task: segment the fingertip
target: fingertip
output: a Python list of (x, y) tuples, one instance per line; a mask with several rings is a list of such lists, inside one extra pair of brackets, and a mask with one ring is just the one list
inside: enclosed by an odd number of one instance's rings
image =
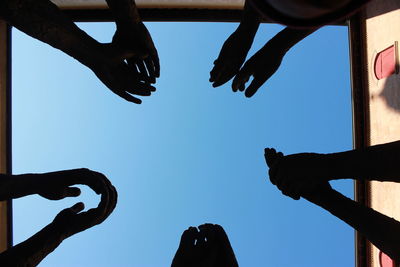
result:
[(237, 92), (238, 88), (236, 83), (234, 80), (231, 87), (233, 92)]
[(81, 193), (81, 192), (80, 188), (76, 187), (72, 187), (68, 189), (69, 196), (76, 197), (80, 195)]
[(143, 101), (137, 98), (132, 99), (131, 101), (129, 100), (127, 101), (135, 103), (136, 104), (141, 104), (142, 102)]
[(252, 89), (253, 88), (248, 88), (245, 92), (245, 96), (248, 98), (250, 98), (255, 94), (256, 90)]
[(236, 75), (232, 83), (232, 86), (231, 87), (233, 92), (237, 92), (239, 88), (241, 85), (241, 78), (240, 80), (239, 75), (240, 74)]
[(79, 202), (77, 203), (70, 208), (76, 213), (80, 212), (81, 211), (85, 208), (85, 206), (83, 202)]
[(214, 82), (212, 86), (215, 88), (220, 86), (221, 84), (222, 86), (222, 83), (217, 81), (215, 82)]

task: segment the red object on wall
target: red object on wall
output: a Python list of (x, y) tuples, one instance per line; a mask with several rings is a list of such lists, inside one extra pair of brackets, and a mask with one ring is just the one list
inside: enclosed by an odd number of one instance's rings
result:
[(394, 261), (391, 258), (381, 251), (379, 252), (379, 256), (380, 266), (383, 267), (394, 267), (396, 266)]
[(396, 54), (395, 45), (393, 45), (378, 53), (375, 59), (374, 70), (375, 68), (375, 75), (378, 80), (385, 78), (395, 73), (396, 71)]

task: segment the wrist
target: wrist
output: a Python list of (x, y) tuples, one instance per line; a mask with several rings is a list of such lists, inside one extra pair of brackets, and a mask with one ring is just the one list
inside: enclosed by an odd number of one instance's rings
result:
[(252, 39), (254, 38), (257, 32), (260, 23), (252, 21), (253, 22), (241, 22), (236, 30), (237, 33), (239, 33), (244, 36), (248, 36)]
[(308, 194), (303, 196), (305, 199), (317, 205), (322, 207), (326, 207), (327, 204), (331, 203), (331, 202), (333, 198), (334, 200), (336, 191), (327, 183), (327, 185), (322, 185), (314, 191)]
[(68, 235), (64, 225), (60, 223), (57, 219), (54, 219), (53, 222), (52, 222), (47, 226), (49, 230), (54, 236), (55, 240), (58, 240), (61, 244), (61, 242), (66, 239), (71, 235)]

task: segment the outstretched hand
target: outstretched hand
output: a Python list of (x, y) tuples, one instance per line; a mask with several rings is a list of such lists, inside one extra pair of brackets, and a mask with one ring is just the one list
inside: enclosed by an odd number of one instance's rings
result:
[(110, 183), (106, 177), (102, 174), (85, 168), (75, 169), (52, 172), (40, 174), (29, 174), (25, 175), (30, 180), (29, 185), (33, 187), (33, 192), (38, 194), (41, 196), (50, 200), (59, 200), (68, 197), (75, 197), (80, 195), (80, 189), (73, 185), (87, 185), (98, 194), (101, 194), (107, 192)]
[[(232, 85), (232, 89), (234, 92), (241, 91), (245, 91), (245, 97), (252, 97), (258, 90), (278, 69), (280, 65), (285, 54), (282, 48), (276, 46), (270, 41), (261, 49), (248, 60), (236, 75), (233, 81)], [(246, 89), (246, 84), (249, 80), (252, 75), (253, 79), (249, 86)]]
[(101, 223), (111, 214), (115, 207), (117, 202), (117, 192), (113, 185), (109, 181), (104, 175), (101, 179), (101, 185), (98, 191), (101, 193), (101, 200), (98, 207), (90, 209), (85, 212), (81, 212), (84, 208), (84, 204), (81, 202), (78, 203), (69, 208), (63, 210), (57, 215), (53, 221), (53, 223), (58, 230), (61, 234), (63, 239), (67, 238), (75, 234), (85, 230), (93, 226), (97, 225)]
[(138, 78), (142, 81), (149, 83), (155, 83), (160, 74), (160, 67), (158, 54), (150, 34), (145, 26), (142, 22), (138, 22), (127, 25), (119, 26), (116, 31), (113, 37), (112, 44), (120, 50), (124, 58), (132, 69), (137, 72)]
[(208, 224), (203, 224), (198, 227), (198, 229), (194, 227), (189, 227), (182, 235), (179, 247), (174, 258), (171, 267), (237, 267), (238, 264), (228, 238), (224, 230), (220, 225)]
[(212, 82), (212, 86), (215, 87), (221, 86), (231, 79), (239, 72), (240, 68), (245, 60), (253, 41), (254, 35), (247, 31), (238, 29), (233, 33), (231, 34), (229, 38), (225, 41), (217, 59), (214, 62), (214, 66), (210, 73), (210, 77), (209, 81)]
[(101, 55), (99, 55), (99, 59), (92, 63), (90, 67), (101, 81), (113, 92), (126, 100), (138, 104), (142, 101), (133, 95), (144, 96), (149, 96), (157, 89), (151, 85), (155, 83), (160, 74), (160, 66), (158, 54), (148, 30), (142, 22), (121, 26), (117, 29), (113, 38), (112, 43), (103, 45)]
[(319, 171), (317, 170), (322, 167), (319, 160), (320, 155), (315, 153), (304, 153), (285, 156), (280, 152), (276, 152), (274, 148), (265, 148), (264, 153), (266, 162), (269, 167), (269, 175), (271, 183), (277, 186), (280, 191), (285, 195), (297, 200), (303, 197), (307, 199), (316, 197), (316, 193), (326, 190), (331, 188), (328, 181), (329, 179), (318, 175)]

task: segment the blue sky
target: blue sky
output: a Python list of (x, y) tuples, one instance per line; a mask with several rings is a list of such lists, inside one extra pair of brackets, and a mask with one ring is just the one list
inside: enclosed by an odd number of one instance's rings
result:
[[(263, 155), (263, 147), (274, 147), (288, 154), (307, 151), (327, 153), (352, 149), (351, 102), (347, 32), (347, 27), (325, 27), (307, 38), (288, 53), (279, 70), (251, 100), (230, 90), (230, 83), (218, 88), (212, 88), (208, 80), (211, 67), (224, 41), (236, 27), (237, 23), (146, 23), (158, 49), (161, 62), (161, 77), (157, 82), (157, 92), (150, 97), (143, 98), (143, 105), (135, 105), (117, 97), (100, 82), (91, 71), (70, 57), (13, 29), (13, 173), (42, 172), (83, 167), (103, 172), (117, 188), (119, 195), (118, 205), (114, 212), (103, 224), (76, 235), (63, 242), (57, 250), (46, 258), (40, 266), (122, 266), (154, 267), (169, 266), (175, 252), (182, 232), (188, 227), (208, 222), (221, 224), (227, 232), (241, 266), (350, 266), (354, 264), (354, 232), (350, 227), (328, 213), (304, 200), (295, 201), (282, 195), (269, 181)], [(14, 241), (18, 244), (49, 223), (59, 211), (79, 201), (84, 201), (89, 208), (97, 205), (99, 197), (84, 187), (82, 197), (53, 202), (33, 196), (14, 201)], [(109, 42), (115, 29), (112, 23), (87, 23), (78, 25), (101, 42)], [(249, 56), (283, 27), (274, 25), (261, 25)], [(352, 181), (334, 182), (333, 187), (352, 197)]]

